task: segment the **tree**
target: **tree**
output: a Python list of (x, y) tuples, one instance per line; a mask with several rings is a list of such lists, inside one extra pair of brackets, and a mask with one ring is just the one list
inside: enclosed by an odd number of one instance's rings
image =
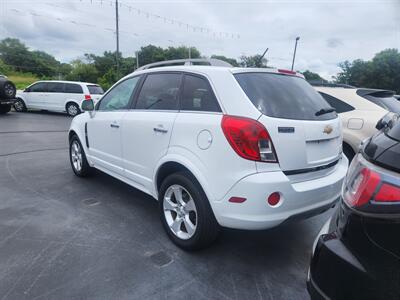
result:
[(400, 93), (400, 52), (396, 49), (386, 49), (376, 54), (371, 61), (364, 61), (360, 59), (355, 60), (352, 62), (346, 61), (339, 63), (339, 67), (343, 70), (334, 78), (336, 83), (344, 83), (360, 87), (376, 88), (393, 90)]
[(258, 55), (248, 56), (242, 55), (240, 58), (240, 60), (239, 65), (243, 67), (247, 67), (266, 68), (267, 66), (268, 59), (264, 58), (261, 59), (261, 55), (257, 54)]
[(67, 80), (80, 81), (95, 83), (97, 82), (99, 75), (99, 74), (94, 64), (89, 64), (84, 62), (80, 59), (77, 59), (71, 62), (72, 70), (66, 77)]
[(322, 83), (327, 83), (328, 81), (323, 78), (318, 74), (310, 71), (308, 70), (307, 70), (303, 72), (302, 73), (307, 81), (317, 82)]
[(239, 64), (236, 59), (232, 58), (229, 58), (222, 55), (212, 55), (211, 58), (218, 59), (226, 62), (230, 64), (234, 67), (239, 67)]

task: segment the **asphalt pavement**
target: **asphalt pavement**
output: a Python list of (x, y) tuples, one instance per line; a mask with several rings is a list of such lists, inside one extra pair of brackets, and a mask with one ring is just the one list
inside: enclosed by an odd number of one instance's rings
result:
[(204, 299), (309, 299), (306, 289), (306, 276), (314, 237), (333, 210), (306, 220), (265, 231), (241, 231), (224, 229), (216, 243), (208, 249), (196, 252), (185, 252), (171, 243), (164, 232), (159, 219), (156, 200), (137, 190), (98, 171), (91, 178), (81, 179), (74, 175), (69, 164), (67, 138), (69, 125), (72, 119), (65, 115), (44, 112), (12, 113), (0, 116), (0, 299)]

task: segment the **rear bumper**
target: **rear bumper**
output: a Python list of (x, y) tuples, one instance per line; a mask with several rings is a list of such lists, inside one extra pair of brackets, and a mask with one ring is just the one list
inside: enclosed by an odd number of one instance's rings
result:
[[(340, 160), (330, 173), (323, 177), (311, 180), (293, 183), (282, 171), (258, 173), (248, 176), (237, 182), (221, 201), (211, 202), (217, 220), (221, 226), (239, 229), (249, 229), (253, 230), (270, 228), (290, 220), (309, 217), (322, 212), (335, 204), (340, 195), (343, 180), (347, 172), (348, 162), (346, 158)], [(267, 199), (270, 194), (275, 192), (279, 192), (281, 196), (281, 200), (279, 204), (273, 207), (267, 203)], [(228, 201), (232, 197), (240, 197), (248, 199), (242, 203), (232, 203)]]
[(0, 99), (0, 105), (14, 105), (15, 101), (15, 99)]

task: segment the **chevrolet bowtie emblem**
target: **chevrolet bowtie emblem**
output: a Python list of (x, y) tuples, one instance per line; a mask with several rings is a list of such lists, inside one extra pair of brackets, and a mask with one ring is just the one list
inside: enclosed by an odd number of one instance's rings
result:
[(329, 134), (332, 133), (333, 129), (332, 126), (329, 125), (325, 126), (325, 127), (323, 131), (323, 133)]

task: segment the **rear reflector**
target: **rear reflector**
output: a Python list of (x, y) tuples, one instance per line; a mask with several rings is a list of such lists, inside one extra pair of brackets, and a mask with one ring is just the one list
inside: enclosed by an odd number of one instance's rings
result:
[(268, 204), (272, 206), (277, 206), (275, 205), (279, 204), (280, 200), (280, 196), (279, 192), (275, 192), (273, 193), (269, 196), (267, 202), (268, 200)]
[(231, 197), (229, 200), (229, 202), (236, 203), (242, 203), (246, 201), (248, 199), (241, 197)]
[(85, 100), (90, 100), (91, 98), (91, 96), (89, 95), (85, 95)]

